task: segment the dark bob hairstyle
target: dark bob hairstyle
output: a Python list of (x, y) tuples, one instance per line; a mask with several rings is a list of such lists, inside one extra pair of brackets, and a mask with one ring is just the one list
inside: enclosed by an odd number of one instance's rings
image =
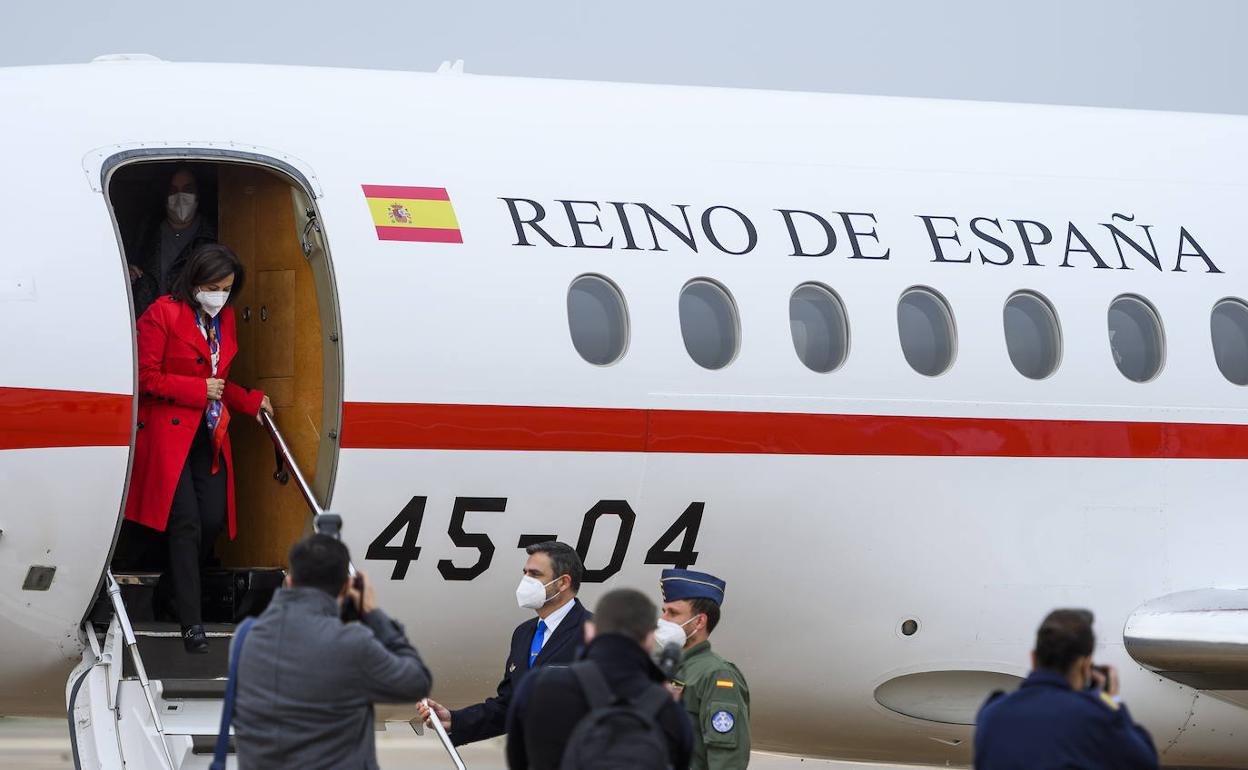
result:
[(201, 245), (189, 257), (171, 287), (172, 296), (196, 309), (199, 305), (194, 296), (196, 287), (222, 280), (231, 274), (234, 274), (234, 283), (226, 305), (231, 304), (243, 290), (245, 278), (244, 266), (234, 252), (224, 245), (214, 243)]

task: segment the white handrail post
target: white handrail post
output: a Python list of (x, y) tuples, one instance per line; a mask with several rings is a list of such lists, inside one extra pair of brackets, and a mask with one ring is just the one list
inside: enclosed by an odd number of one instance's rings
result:
[(175, 770), (175, 765), (164, 732), (163, 725), (147, 673), (137, 646), (137, 640), (122, 599), (119, 586), (109, 568), (106, 572), (107, 591), (122, 632), (125, 644), (130, 653), (139, 680), (146, 699), (157, 734), (167, 763), (170, 770)]
[(466, 770), (466, 767), (440, 720), (429, 706), (427, 698), (421, 701), (426, 708), (430, 708), (431, 723), (437, 735), (451, 759), (455, 765), (457, 770)]

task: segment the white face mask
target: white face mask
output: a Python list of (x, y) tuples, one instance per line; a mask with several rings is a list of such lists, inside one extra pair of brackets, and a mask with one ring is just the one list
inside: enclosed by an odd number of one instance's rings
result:
[(547, 583), (543, 584), (535, 578), (526, 575), (521, 580), (516, 590), (516, 598), (519, 607), (536, 610), (555, 597), (547, 597), (545, 589), (550, 585), (557, 582), (558, 578)]
[(682, 625), (660, 618), (657, 623), (655, 634), (656, 648), (660, 650), (674, 643), (683, 649), (688, 640), (684, 627), (696, 619), (696, 615)]
[(203, 310), (211, 317), (216, 317), (227, 303), (230, 293), (229, 291), (201, 291), (196, 293), (195, 298)]
[(182, 193), (170, 194), (167, 199), (167, 214), (171, 221), (177, 224), (187, 224), (193, 219), (197, 211), (198, 198), (196, 193)]

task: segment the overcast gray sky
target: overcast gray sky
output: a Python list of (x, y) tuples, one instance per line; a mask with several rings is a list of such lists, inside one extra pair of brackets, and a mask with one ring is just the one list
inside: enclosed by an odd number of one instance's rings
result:
[(0, 0), (0, 65), (84, 62), (103, 52), (144, 52), (172, 60), (282, 63), (432, 71), (444, 59), (464, 58), (469, 73), (747, 87), (1241, 113), (1248, 113), (1248, 0), (756, 0), (619, 0), (615, 2), (562, 0), (393, 0), (367, 3), (350, 0), (205, 0), (200, 2), (91, 0)]

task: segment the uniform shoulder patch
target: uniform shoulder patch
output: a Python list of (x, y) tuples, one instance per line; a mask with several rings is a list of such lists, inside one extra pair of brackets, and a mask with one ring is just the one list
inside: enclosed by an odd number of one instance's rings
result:
[(731, 680), (717, 679), (715, 683), (717, 688), (735, 688), (735, 683)]
[(735, 726), (735, 719), (731, 713), (724, 710), (720, 710), (713, 715), (710, 722), (713, 729), (717, 732), (723, 734), (731, 732)]
[(1099, 695), (1101, 702), (1105, 704), (1109, 708), (1114, 711), (1119, 710), (1119, 705), (1117, 701), (1116, 702), (1112, 696), (1103, 691), (1099, 691)]

